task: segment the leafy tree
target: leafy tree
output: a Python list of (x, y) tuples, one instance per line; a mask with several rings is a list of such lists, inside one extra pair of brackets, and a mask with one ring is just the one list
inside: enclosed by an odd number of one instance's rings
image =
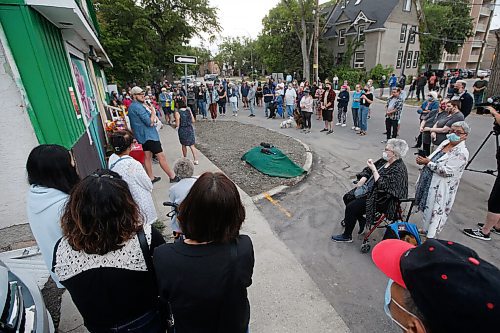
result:
[[(171, 79), (176, 72), (181, 71), (181, 66), (173, 64), (173, 55), (192, 50), (188, 45), (189, 40), (195, 36), (200, 36), (201, 32), (215, 33), (221, 30), (217, 22), (217, 9), (210, 6), (208, 0), (96, 0), (96, 12), (102, 32), (101, 37), (104, 45), (115, 67), (108, 70), (110, 76), (122, 84), (126, 82), (134, 82), (141, 83), (166, 76)], [(201, 50), (193, 50), (196, 53)]]
[(444, 49), (448, 53), (453, 54), (458, 53), (459, 48), (465, 41), (469, 37), (473, 36), (473, 23), (470, 14), (471, 6), (464, 1), (448, 1), (450, 0), (436, 2), (424, 0), (423, 10), (425, 19), (420, 22), (420, 31), (424, 31), (429, 33), (429, 35), (419, 34), (420, 39), (421, 53), (421, 63), (439, 63)]

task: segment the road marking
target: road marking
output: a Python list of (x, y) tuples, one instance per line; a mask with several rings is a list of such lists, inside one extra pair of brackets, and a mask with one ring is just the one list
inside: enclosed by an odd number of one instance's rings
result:
[(293, 217), (291, 216), (293, 215), (289, 212), (279, 204), (279, 202), (273, 199), (268, 193), (264, 193), (264, 197), (270, 202), (274, 205), (289, 218)]

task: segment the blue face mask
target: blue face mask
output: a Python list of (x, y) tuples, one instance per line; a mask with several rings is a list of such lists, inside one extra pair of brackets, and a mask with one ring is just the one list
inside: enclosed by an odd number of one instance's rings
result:
[(446, 135), (447, 139), (451, 142), (459, 142), (461, 140), (460, 136), (455, 133), (450, 133)]
[(395, 282), (391, 279), (389, 279), (386, 290), (385, 294), (384, 303), (384, 310), (387, 316), (396, 324), (403, 330), (406, 332), (409, 330), (405, 327), (403, 325), (393, 318), (389, 307), (391, 303), (391, 302), (401, 309), (401, 310), (414, 317), (418, 319), (416, 316), (407, 310), (393, 299), (391, 294), (391, 290), (392, 284)]

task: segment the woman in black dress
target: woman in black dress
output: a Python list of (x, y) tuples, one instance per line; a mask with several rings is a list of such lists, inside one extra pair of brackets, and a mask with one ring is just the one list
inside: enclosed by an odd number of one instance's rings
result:
[(250, 316), (250, 307), (247, 295), (247, 288), (251, 285), (254, 262), (253, 246), (249, 236), (238, 234), (245, 217), (245, 212), (236, 186), (222, 173), (205, 172), (194, 184), (189, 193), (179, 207), (178, 220), (186, 238), (181, 242), (166, 244), (155, 250), (153, 260), (157, 276), (160, 299), (166, 310), (171, 311), (175, 321), (175, 333), (247, 333)]
[(221, 84), (220, 83), (217, 93), (218, 91), (219, 98), (218, 102), (219, 108), (219, 114), (225, 116), (226, 112), (227, 95), (226, 90), (225, 90), (223, 85)]
[(175, 112), (176, 128), (178, 132), (179, 140), (182, 146), (182, 151), (183, 157), (187, 157), (187, 147), (189, 147), (193, 156), (193, 162), (196, 166), (199, 163), (196, 157), (195, 138), (195, 134), (193, 124), (195, 122), (195, 118), (191, 109), (186, 106), (185, 98), (182, 97), (176, 100), (176, 104), (178, 107)]

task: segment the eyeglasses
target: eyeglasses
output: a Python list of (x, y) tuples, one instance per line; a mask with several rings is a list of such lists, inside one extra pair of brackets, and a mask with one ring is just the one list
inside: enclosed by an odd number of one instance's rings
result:
[(450, 133), (453, 133), (458, 135), (462, 135), (467, 134), (467, 133), (460, 131), (455, 130), (451, 130)]

